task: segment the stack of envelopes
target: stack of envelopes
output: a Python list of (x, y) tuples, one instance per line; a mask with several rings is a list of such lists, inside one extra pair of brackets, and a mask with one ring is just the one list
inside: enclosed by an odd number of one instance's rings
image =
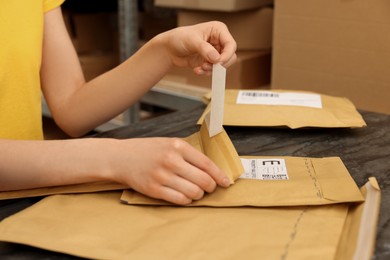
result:
[[(375, 179), (371, 177), (366, 185), (359, 190), (339, 157), (320, 158), (239, 156), (225, 131), (211, 137), (208, 133), (206, 123), (201, 119), (200, 131), (184, 139), (212, 159), (230, 178), (232, 185), (227, 189), (218, 187), (216, 191), (187, 206), (179, 206), (147, 197), (121, 185), (113, 183), (97, 183), (0, 193), (0, 199), (46, 195), (50, 195), (31, 207), (0, 222), (0, 240), (24, 244), (87, 258), (108, 259), (319, 259), (351, 259), (358, 256), (362, 259), (369, 259), (373, 252), (380, 199), (380, 191)], [(308, 107), (306, 112), (300, 105), (289, 109), (272, 104), (262, 105), (252, 112), (254, 104), (235, 109), (238, 92), (226, 92), (225, 109), (232, 112), (225, 113), (224, 120), (229, 125), (312, 127), (360, 127), (365, 125), (359, 114), (351, 108), (351, 104), (346, 99), (337, 99), (337, 107), (332, 107), (332, 97), (323, 97), (321, 101), (325, 111), (315, 111), (319, 108)], [(248, 118), (235, 116), (238, 121), (232, 122), (236, 110), (242, 115), (259, 115)], [(322, 112), (329, 121), (327, 125), (317, 118)], [(274, 115), (271, 123), (261, 124), (270, 114)], [(249, 97), (257, 95), (243, 94)]]

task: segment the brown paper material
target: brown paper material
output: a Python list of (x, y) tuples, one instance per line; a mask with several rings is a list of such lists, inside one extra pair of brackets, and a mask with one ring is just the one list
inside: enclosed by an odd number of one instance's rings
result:
[(122, 190), (128, 188), (128, 186), (122, 184), (111, 182), (94, 182), (92, 183), (86, 183), (80, 184), (59, 186), (30, 189), (23, 190), (9, 191), (0, 192), (0, 200), (20, 198), (45, 196), (49, 195), (58, 194), (85, 193), (102, 191), (113, 190)]
[[(218, 187), (215, 192), (206, 195), (200, 200), (192, 202), (189, 206), (203, 206), (224, 207), (247, 206), (288, 206), (319, 205), (332, 204), (346, 202), (359, 202), (364, 201), (362, 194), (339, 157), (319, 158), (283, 157), (277, 157), (285, 160), (289, 179), (287, 180), (267, 180), (237, 179), (234, 185), (226, 189)], [(170, 205), (170, 203), (160, 200), (150, 198), (132, 190), (125, 190), (120, 199), (125, 203), (135, 205)], [(271, 158), (269, 157), (245, 157), (248, 158)]]
[(200, 131), (184, 139), (194, 147), (209, 157), (219, 168), (223, 170), (231, 182), (232, 184), (244, 171), (244, 170), (239, 157), (229, 137), (223, 128), (222, 132), (212, 137), (209, 137), (207, 128), (206, 124), (203, 124), (200, 129)]
[[(227, 89), (225, 94), (224, 115), (223, 124), (226, 126), (263, 126), (267, 127), (284, 126), (294, 129), (304, 127), (322, 127), (326, 128), (343, 127), (362, 127), (366, 125), (362, 117), (358, 112), (352, 102), (345, 98), (321, 95), (322, 108), (317, 108), (286, 105), (259, 105), (237, 104), (236, 102), (239, 90)], [(276, 90), (271, 91), (275, 93), (310, 93), (315, 94), (312, 92)], [(198, 125), (203, 121), (210, 108), (210, 103), (203, 114), (198, 121)], [(259, 91), (257, 90), (247, 90), (250, 91)]]
[(345, 223), (337, 252), (336, 259), (363, 259), (367, 260), (372, 259), (375, 247), (376, 235), (381, 199), (381, 192), (378, 184), (375, 178), (372, 177), (361, 189), (361, 191), (365, 198), (365, 202), (357, 205), (350, 205), (349, 211)]
[(101, 193), (70, 195), (58, 195), (47, 197), (31, 207), (6, 219), (0, 223), (0, 240), (24, 244), (92, 259), (333, 259), (346, 216), (348, 207), (344, 204), (321, 206), (265, 208), (242, 207), (234, 208), (184, 207), (152, 206), (130, 206), (119, 203), (120, 192), (105, 192)]

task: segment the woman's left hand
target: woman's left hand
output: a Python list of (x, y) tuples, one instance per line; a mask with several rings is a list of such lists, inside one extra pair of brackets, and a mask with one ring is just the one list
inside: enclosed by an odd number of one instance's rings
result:
[(189, 26), (179, 27), (156, 36), (163, 42), (168, 55), (174, 65), (181, 67), (192, 67), (195, 73), (200, 75), (205, 74), (210, 74), (212, 69), (212, 64), (219, 63), (227, 68), (236, 61), (236, 50), (237, 46), (235, 41), (225, 24), (221, 22), (213, 21)]

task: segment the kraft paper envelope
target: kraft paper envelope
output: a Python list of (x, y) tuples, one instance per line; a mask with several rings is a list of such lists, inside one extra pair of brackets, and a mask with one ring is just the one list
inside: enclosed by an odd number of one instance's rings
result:
[[(202, 125), (200, 131), (184, 139), (194, 146), (194, 147), (208, 156), (223, 170), (231, 181), (232, 184), (244, 171), (237, 153), (227, 134), (224, 130), (219, 134), (211, 138), (208, 135), (206, 125)], [(81, 193), (114, 190), (122, 190), (128, 188), (128, 186), (121, 184), (110, 182), (95, 182), (93, 183), (89, 183), (70, 185), (21, 190), (0, 192), (0, 200), (9, 199), (28, 197), (33, 197), (60, 194)]]
[[(197, 201), (192, 202), (189, 206), (207, 206), (220, 207), (253, 206), (263, 207), (270, 206), (291, 206), (314, 205), (321, 205), (348, 202), (362, 202), (364, 199), (359, 189), (339, 157), (319, 158), (285, 157), (245, 157), (251, 162), (266, 162), (267, 167), (258, 168), (263, 171), (272, 172), (270, 171), (283, 172), (282, 177), (287, 179), (268, 180), (248, 179), (237, 179), (235, 184), (226, 189), (218, 187), (214, 193), (204, 195), (205, 197)], [(125, 190), (121, 198), (122, 202), (134, 205), (169, 205), (169, 203), (164, 201), (150, 198), (132, 190)], [(271, 163), (283, 161), (286, 167), (274, 166)], [(255, 169), (254, 168), (245, 170), (247, 172)]]
[(93, 259), (237, 259), (334, 259), (340, 237), (348, 210), (348, 205), (342, 204), (319, 206), (260, 208), (250, 207), (226, 208), (155, 206), (133, 206), (121, 204), (118, 200), (122, 192), (104, 192), (86, 194), (49, 196), (29, 208), (6, 219), (0, 223), (0, 240), (24, 244), (50, 250)]
[[(256, 90), (243, 90), (227, 89), (225, 93), (225, 99), (223, 125), (228, 126), (260, 126), (269, 127), (286, 126), (292, 129), (306, 127), (322, 127), (326, 128), (347, 127), (362, 127), (367, 125), (362, 117), (358, 112), (352, 102), (345, 98), (317, 94), (312, 92), (275, 90), (270, 91)], [(210, 103), (198, 121), (198, 125), (202, 123), (206, 114), (210, 111)], [(248, 99), (244, 103), (237, 104), (237, 97), (243, 97), (242, 100)], [(261, 102), (266, 104), (257, 104), (257, 96), (264, 96)], [(274, 105), (282, 95), (281, 102), (289, 105)], [(300, 102), (305, 105), (310, 105), (310, 107), (306, 106), (300, 106)], [(300, 97), (303, 93), (304, 97)], [(310, 97), (307, 100), (306, 96)]]
[(347, 217), (343, 230), (336, 255), (336, 259), (344, 260), (345, 259), (363, 259), (367, 260), (371, 259), (375, 248), (376, 234), (376, 230), (378, 222), (381, 198), (381, 192), (378, 184), (375, 178), (372, 177), (361, 189), (361, 191), (365, 198), (365, 202), (357, 205), (350, 205), (349, 211)]
[(91, 183), (86, 183), (70, 185), (59, 186), (39, 188), (31, 189), (10, 191), (6, 191), (0, 192), (0, 200), (13, 199), (18, 198), (35, 197), (57, 194), (85, 193), (112, 190), (122, 190), (128, 188), (128, 186), (122, 184), (111, 182), (93, 182)]

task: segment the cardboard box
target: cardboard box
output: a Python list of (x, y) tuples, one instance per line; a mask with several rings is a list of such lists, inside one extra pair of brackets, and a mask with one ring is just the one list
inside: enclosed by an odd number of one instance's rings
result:
[(213, 1), (207, 0), (155, 0), (155, 4), (156, 6), (176, 8), (202, 10), (223, 11), (227, 12), (238, 11), (244, 10), (253, 9), (267, 5), (273, 4), (273, 0), (211, 0)]
[(63, 10), (63, 17), (64, 23), (70, 37), (70, 38), (74, 38), (75, 37), (74, 26), (71, 13), (66, 10)]
[(272, 88), (306, 90), (332, 95), (348, 97), (360, 109), (390, 114), (390, 2), (386, 0), (371, 1), (359, 0), (348, 1), (332, 0), (319, 0), (315, 1), (303, 0), (290, 1), (286, 0), (277, 0), (275, 8), (274, 40), (273, 51), (272, 80)]
[(238, 50), (253, 50), (270, 49), (272, 46), (273, 20), (273, 8), (261, 8), (259, 9), (230, 13), (218, 12), (196, 11), (185, 11), (183, 10), (178, 12), (178, 25), (181, 26), (191, 25), (203, 22), (217, 20), (226, 24), (237, 43)]
[(147, 41), (151, 39), (157, 35), (163, 32), (173, 29), (177, 27), (177, 16), (157, 17), (150, 13), (145, 12), (143, 13), (139, 13), (140, 35), (139, 35), (141, 40), (143, 40)]
[(79, 59), (81, 64), (82, 69), (84, 73), (85, 79), (88, 81), (104, 73), (113, 68), (119, 64), (119, 57), (118, 53), (114, 52), (109, 52), (107, 53), (85, 54), (79, 55)]
[(77, 53), (89, 53), (99, 51), (111, 51), (117, 49), (118, 40), (117, 19), (116, 13), (108, 12), (102, 12), (98, 13), (77, 13), (72, 16), (74, 27), (74, 42)]
[[(264, 87), (265, 85), (269, 85), (271, 73), (270, 71), (271, 65), (271, 51), (242, 51), (237, 53), (237, 59), (236, 63), (229, 67), (227, 71), (226, 88), (232, 89), (255, 88)], [(163, 78), (167, 80), (190, 85), (206, 88), (211, 88), (211, 76), (201, 76), (194, 74), (192, 70), (188, 68), (175, 68)]]

